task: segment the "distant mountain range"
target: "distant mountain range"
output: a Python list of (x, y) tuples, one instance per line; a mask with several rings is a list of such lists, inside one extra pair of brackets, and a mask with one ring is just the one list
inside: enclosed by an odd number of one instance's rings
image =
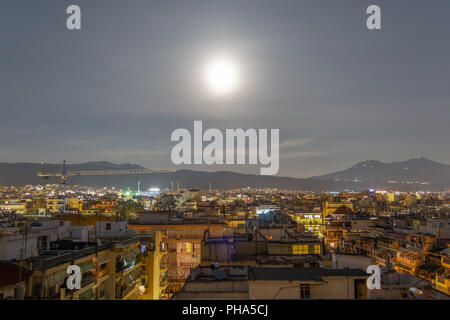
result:
[[(381, 188), (408, 191), (440, 191), (450, 189), (450, 166), (423, 158), (416, 158), (401, 162), (385, 163), (375, 160), (371, 160), (358, 163), (346, 170), (308, 178), (294, 178), (274, 176), (264, 176), (223, 171), (213, 172), (182, 170), (172, 173), (100, 176), (81, 176), (69, 177), (69, 185), (108, 186), (137, 189), (137, 183), (141, 180), (141, 189), (157, 186), (165, 188), (171, 186), (172, 181), (175, 188), (178, 181), (181, 188), (194, 188), (207, 189), (211, 181), (213, 189), (225, 189), (243, 187), (268, 187), (295, 190), (308, 190), (318, 192), (351, 190), (358, 191), (373, 188)], [(59, 183), (59, 178), (44, 179), (36, 175), (36, 171), (51, 172), (61, 172), (61, 164), (19, 163), (0, 163), (0, 185), (17, 185), (36, 184)], [(67, 165), (67, 170), (125, 169), (136, 169), (145, 167), (130, 163), (119, 164), (103, 161)]]

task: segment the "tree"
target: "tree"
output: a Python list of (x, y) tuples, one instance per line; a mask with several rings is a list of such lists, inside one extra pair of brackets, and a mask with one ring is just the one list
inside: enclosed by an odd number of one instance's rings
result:
[(132, 201), (129, 201), (122, 203), (118, 212), (120, 217), (126, 219), (134, 218), (136, 217), (138, 213), (143, 211), (143, 206), (139, 204)]

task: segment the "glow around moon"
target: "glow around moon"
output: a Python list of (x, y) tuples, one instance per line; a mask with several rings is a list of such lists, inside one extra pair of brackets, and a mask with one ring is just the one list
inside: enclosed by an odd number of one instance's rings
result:
[(228, 58), (217, 58), (211, 60), (206, 66), (204, 72), (204, 80), (207, 86), (212, 93), (219, 95), (227, 95), (232, 93), (237, 90), (239, 86), (240, 80), (239, 68), (235, 62)]

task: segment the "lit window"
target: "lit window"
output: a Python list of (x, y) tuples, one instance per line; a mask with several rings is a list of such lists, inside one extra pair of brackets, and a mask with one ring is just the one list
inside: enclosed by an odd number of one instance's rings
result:
[(309, 299), (311, 297), (310, 292), (310, 285), (308, 284), (300, 284), (300, 298), (303, 299)]
[(314, 245), (314, 254), (320, 254), (321, 252), (321, 250), (320, 245)]
[(191, 252), (191, 248), (192, 250), (191, 246), (192, 248), (191, 243), (187, 243), (185, 244), (186, 246), (186, 252)]
[(308, 245), (293, 245), (293, 254), (308, 254)]

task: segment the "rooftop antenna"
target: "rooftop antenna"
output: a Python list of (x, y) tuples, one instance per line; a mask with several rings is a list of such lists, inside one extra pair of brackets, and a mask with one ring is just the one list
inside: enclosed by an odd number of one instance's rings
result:
[(19, 276), (19, 280), (18, 284), (14, 290), (15, 296), (17, 298), (22, 300), (24, 299), (25, 289), (21, 284), (22, 282), (22, 272), (24, 267), (23, 266), (24, 260), (26, 266), (26, 260), (27, 240), (28, 230), (28, 218), (25, 218), (25, 226), (24, 233), (22, 239), (22, 244), (20, 252), (20, 257)]
[(140, 185), (141, 181), (138, 181), (138, 196), (140, 193)]
[(61, 181), (62, 197), (63, 203), (62, 212), (65, 213), (66, 211), (66, 191), (67, 175), (66, 164), (66, 160), (63, 160), (61, 176)]

